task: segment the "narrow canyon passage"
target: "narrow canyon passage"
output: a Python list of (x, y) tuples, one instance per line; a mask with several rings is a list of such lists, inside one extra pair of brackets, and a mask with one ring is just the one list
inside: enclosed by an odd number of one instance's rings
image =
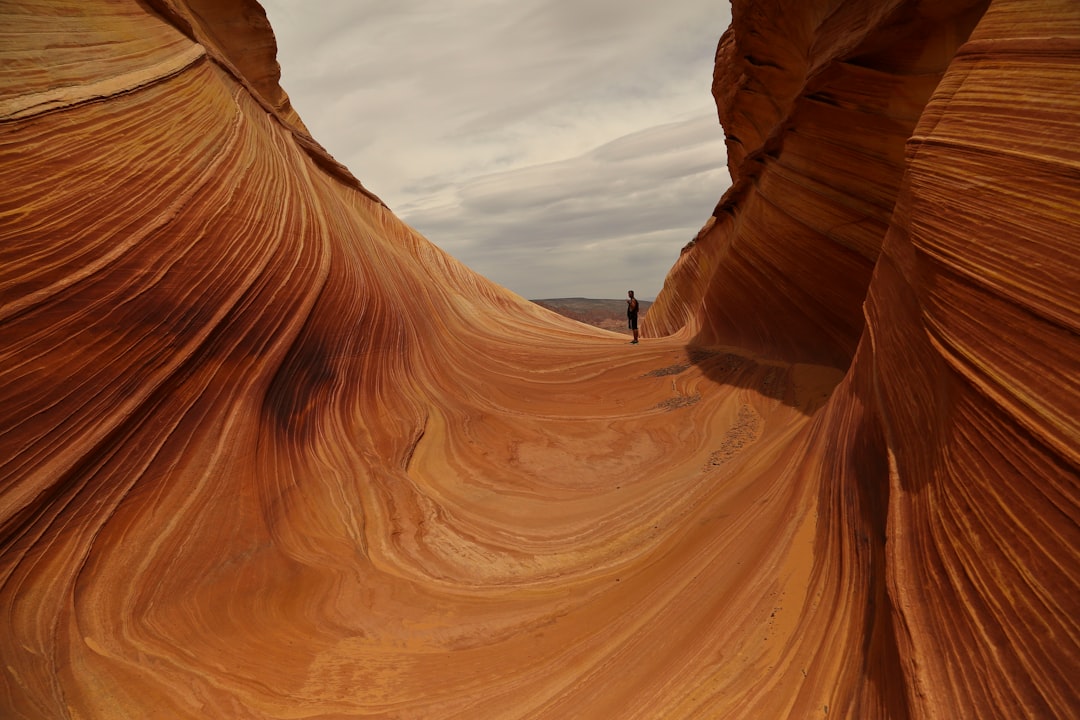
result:
[(280, 86), (274, 34), (255, 0), (20, 0), (2, 5), (6, 44), (0, 64), (0, 634), (0, 716), (18, 718), (605, 720), (1076, 717), (1080, 706), (1080, 473), (1078, 117), (1080, 15), (1075, 1), (732, 2), (732, 28), (719, 39), (713, 87), (734, 183), (677, 258), (642, 327), (642, 344), (553, 314), (477, 274), (409, 227), (312, 137)]

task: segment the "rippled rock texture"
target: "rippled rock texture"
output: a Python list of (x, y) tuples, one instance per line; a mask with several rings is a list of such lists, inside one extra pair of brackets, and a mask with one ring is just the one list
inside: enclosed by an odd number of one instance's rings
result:
[(1078, 426), (1080, 175), (1080, 10), (1074, 2), (739, 2), (718, 51), (715, 87), (735, 184), (695, 242), (681, 255), (649, 315), (644, 344), (565, 320), (486, 282), (411, 231), (312, 139), (278, 85), (272, 32), (255, 2), (43, 0), (0, 4), (0, 716), (23, 718), (908, 718), (1073, 717), (1080, 713)]

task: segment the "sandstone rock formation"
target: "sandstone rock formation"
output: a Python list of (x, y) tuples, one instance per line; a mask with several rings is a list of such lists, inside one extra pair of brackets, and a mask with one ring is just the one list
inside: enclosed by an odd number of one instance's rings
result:
[(1077, 240), (1080, 236), (1080, 9), (1072, 1), (742, 3), (717, 52), (716, 94), (735, 183), (693, 245), (682, 254), (648, 316), (649, 341), (630, 349), (623, 337), (565, 320), (482, 279), (409, 229), (313, 140), (278, 85), (272, 31), (253, 0), (13, 0), (0, 7), (0, 716), (18, 718), (796, 718), (1073, 717), (1080, 713), (1078, 446)]

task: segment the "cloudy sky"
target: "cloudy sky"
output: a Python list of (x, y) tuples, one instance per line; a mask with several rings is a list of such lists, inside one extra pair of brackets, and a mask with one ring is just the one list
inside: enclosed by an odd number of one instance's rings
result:
[(710, 92), (712, 65), (717, 41), (731, 19), (726, 0), (322, 0), (261, 0), (276, 33), (284, 88), (316, 139), (398, 215), (439, 246), (485, 276), (530, 299), (583, 296), (617, 299), (633, 288), (640, 298), (653, 299), (682, 246), (696, 234), (729, 184), (723, 140)]

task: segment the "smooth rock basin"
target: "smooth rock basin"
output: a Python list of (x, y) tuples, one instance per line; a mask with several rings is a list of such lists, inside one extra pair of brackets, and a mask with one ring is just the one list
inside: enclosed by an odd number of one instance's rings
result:
[(1074, 0), (733, 2), (733, 25), (719, 42), (714, 86), (734, 185), (673, 267), (645, 322), (642, 344), (562, 318), (481, 278), (406, 226), (310, 135), (279, 86), (272, 30), (253, 0), (11, 0), (0, 8), (0, 716), (13, 718), (1068, 718), (1080, 715), (1080, 491), (1080, 261), (1080, 8)]

